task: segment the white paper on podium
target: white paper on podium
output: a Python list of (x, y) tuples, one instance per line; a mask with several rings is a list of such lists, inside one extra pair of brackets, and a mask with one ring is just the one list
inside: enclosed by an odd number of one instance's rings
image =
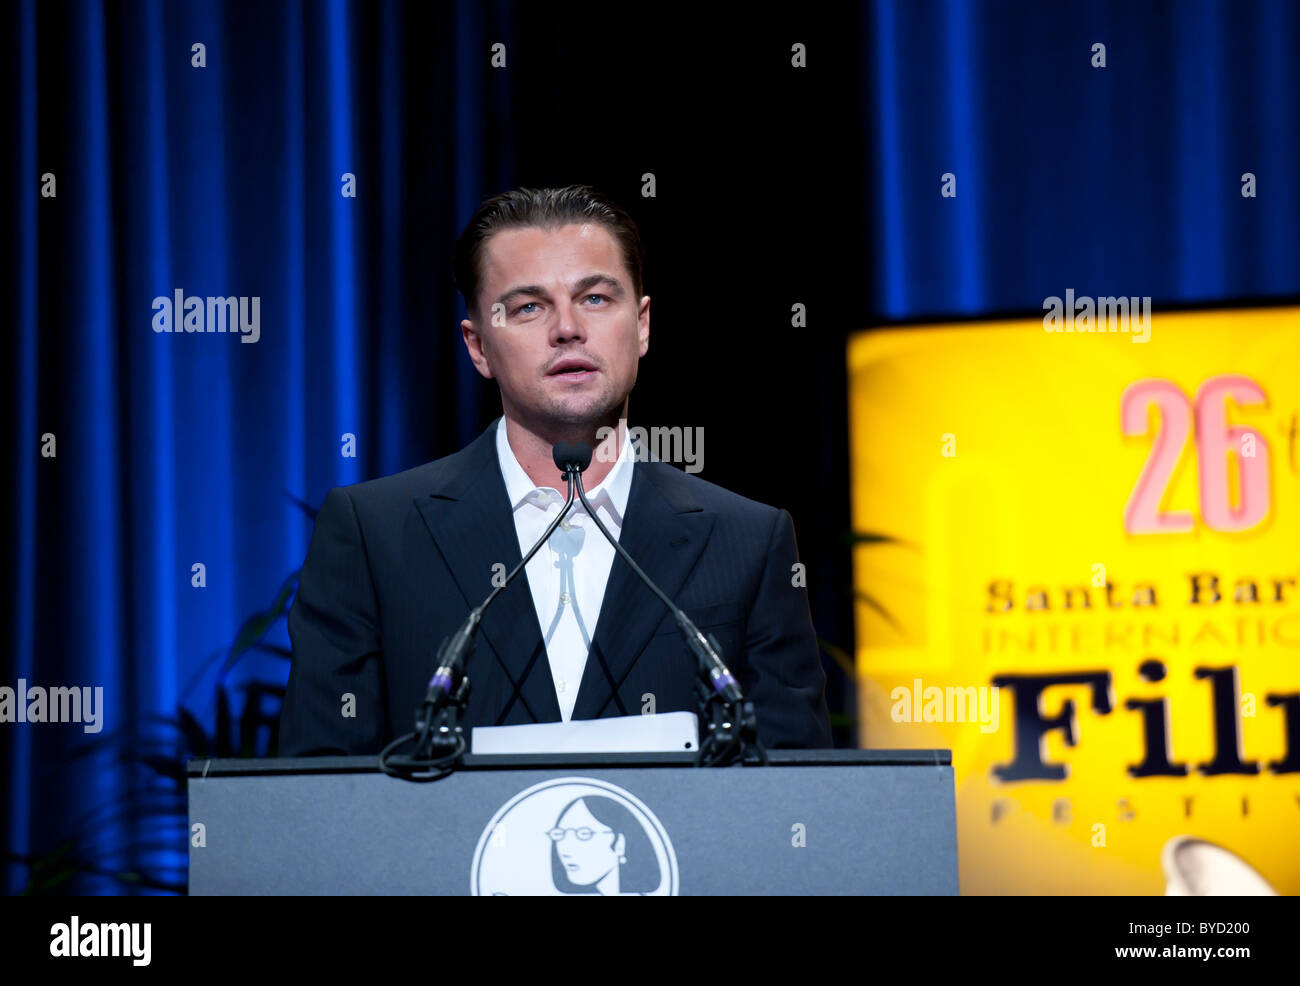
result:
[(682, 752), (698, 750), (698, 716), (689, 712), (670, 713), (494, 727), (473, 727), (471, 735), (471, 752), (475, 754), (636, 752)]

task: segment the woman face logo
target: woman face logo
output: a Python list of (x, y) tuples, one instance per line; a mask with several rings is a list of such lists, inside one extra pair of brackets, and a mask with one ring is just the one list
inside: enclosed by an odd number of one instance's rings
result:
[[(589, 796), (572, 801), (562, 813), (555, 826), (549, 833), (558, 867), (553, 860), (557, 888), (564, 892), (593, 892), (604, 895), (615, 895), (621, 893), (620, 866), (627, 862), (628, 833), (640, 829), (640, 823), (624, 808), (612, 799), (598, 796)], [(608, 820), (607, 824), (596, 812)]]
[(472, 892), (478, 894), (646, 895), (675, 894), (677, 889), (676, 859), (666, 833), (656, 817), (631, 794), (609, 783), (581, 777), (546, 782), (522, 792), (496, 813), (481, 837), (473, 865)]

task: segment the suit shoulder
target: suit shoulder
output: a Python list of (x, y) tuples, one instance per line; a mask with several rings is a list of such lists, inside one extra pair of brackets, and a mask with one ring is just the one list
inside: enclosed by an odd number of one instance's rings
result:
[(387, 508), (400, 504), (409, 504), (412, 499), (440, 491), (452, 484), (472, 479), (474, 472), (485, 464), (482, 446), (477, 441), (456, 452), (400, 472), (340, 487), (359, 508)]
[(647, 471), (665, 494), (688, 502), (693, 499), (701, 508), (752, 522), (763, 521), (769, 524), (773, 523), (781, 508), (748, 498), (726, 488), (661, 462), (637, 463), (636, 468), (648, 467)]

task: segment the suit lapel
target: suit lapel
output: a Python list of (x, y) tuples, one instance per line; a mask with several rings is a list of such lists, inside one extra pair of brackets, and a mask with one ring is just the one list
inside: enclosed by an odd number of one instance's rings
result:
[[(675, 598), (703, 551), (713, 527), (715, 514), (703, 510), (682, 484), (674, 467), (655, 462), (636, 462), (619, 542), (669, 598)], [(640, 710), (620, 706), (616, 693), (665, 616), (664, 604), (645, 586), (621, 556), (615, 555), (573, 713), (573, 719), (592, 719), (604, 715), (637, 714)]]
[[(495, 453), (495, 423), (455, 458), (464, 458), (441, 476), (430, 494), (417, 497), (415, 503), (462, 594), (465, 611), (456, 617), (458, 623), (492, 591), (493, 564), (502, 563), (508, 573), (522, 560), (504, 480)], [(486, 678), (490, 671), (484, 664), (493, 660), (517, 688), (526, 713), (537, 722), (559, 721), (560, 712), (526, 573), (521, 571), (490, 605), (480, 625), (478, 646), (465, 669), (472, 682)], [(436, 600), (429, 600), (431, 611), (441, 604)], [(503, 716), (507, 709), (498, 709), (491, 714)]]

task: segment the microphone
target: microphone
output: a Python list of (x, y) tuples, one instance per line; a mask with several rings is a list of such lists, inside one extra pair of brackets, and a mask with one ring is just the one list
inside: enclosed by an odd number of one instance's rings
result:
[(697, 657), (702, 677), (725, 702), (739, 704), (744, 701), (742, 692), (737, 681), (720, 656), (720, 647), (712, 634), (706, 637), (693, 622), (654, 582), (641, 568), (622, 545), (609, 532), (587, 500), (580, 476), (592, 459), (593, 449), (585, 443), (558, 443), (553, 453), (556, 463), (564, 469), (571, 488), (576, 486), (577, 494), (590, 517), (604, 536), (640, 579), (664, 604), (675, 619), (688, 647)]
[(567, 481), (571, 470), (575, 470), (579, 474), (589, 466), (593, 453), (592, 447), (584, 443), (557, 442), (553, 448), (553, 460), (562, 472), (561, 478)]
[(567, 497), (561, 512), (548, 526), (540, 538), (502, 582), (493, 589), (482, 603), (471, 611), (464, 622), (452, 637), (444, 639), (438, 650), (438, 666), (429, 681), (425, 699), (417, 713), (417, 749), (422, 747), (432, 726), (434, 715), (451, 698), (463, 699), (462, 692), (466, 691), (464, 668), (475, 646), (475, 635), (484, 612), (501, 591), (523, 570), (527, 563), (548, 539), (572, 508), (574, 501), (574, 486), (571, 475), (577, 475), (589, 465), (592, 454), (590, 445), (571, 446), (567, 443), (558, 443), (553, 450), (553, 457), (567, 483)]

